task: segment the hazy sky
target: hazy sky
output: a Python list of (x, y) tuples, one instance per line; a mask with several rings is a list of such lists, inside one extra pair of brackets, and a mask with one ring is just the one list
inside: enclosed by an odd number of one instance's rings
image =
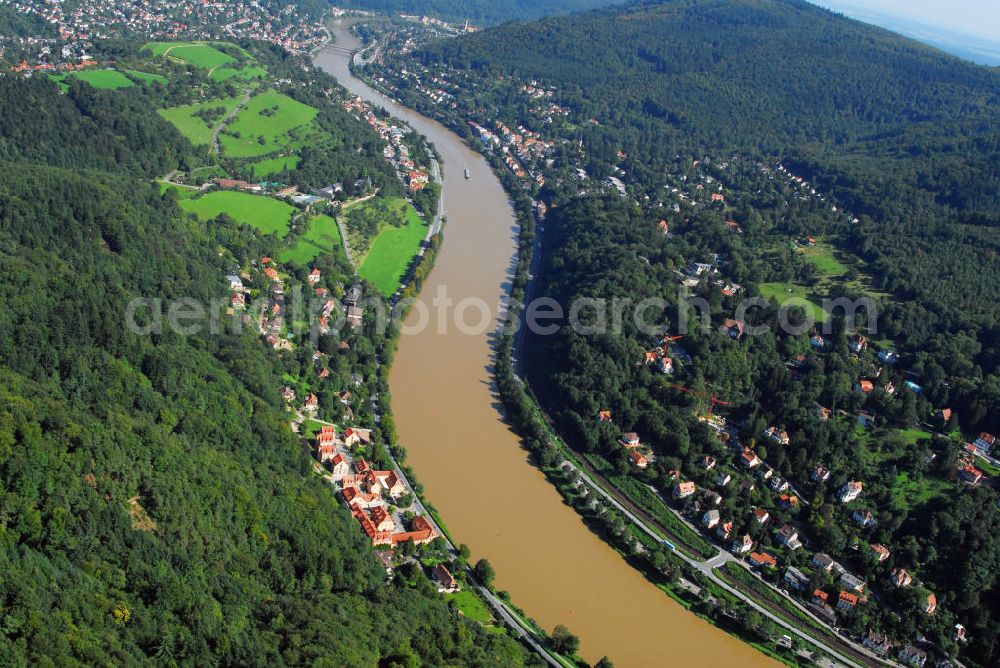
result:
[(1000, 43), (1000, 0), (810, 0), (816, 4), (840, 11), (850, 16), (853, 10), (860, 12), (876, 12), (906, 19), (953, 31), (958, 31)]

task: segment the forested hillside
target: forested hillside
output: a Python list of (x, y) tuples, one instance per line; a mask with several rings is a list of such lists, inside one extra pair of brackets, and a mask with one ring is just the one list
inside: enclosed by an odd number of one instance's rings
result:
[(386, 14), (430, 15), (434, 17), (457, 21), (469, 20), (475, 24), (495, 24), (507, 21), (532, 19), (550, 15), (582, 11), (608, 5), (619, 4), (624, 0), (345, 0), (336, 4), (344, 8), (371, 10)]
[[(868, 631), (886, 634), (897, 647), (917, 641), (934, 657), (955, 656), (968, 665), (996, 666), (1000, 550), (996, 491), (1000, 471), (965, 445), (1000, 430), (1000, 336), (995, 295), (1000, 291), (1000, 73), (796, 0), (662, 0), (507, 26), (426, 45), (384, 63), (394, 93), (446, 119), (485, 152), (497, 155), (546, 214), (535, 296), (555, 297), (567, 310), (581, 298), (666, 299), (655, 336), (631, 326), (599, 335), (569, 331), (527, 338), (524, 371), (553, 423), (579, 455), (645, 511), (672, 518), (668, 504), (707, 530), (724, 547), (743, 534), (781, 566), (759, 571), (781, 588), (784, 567), (800, 568), (808, 577), (800, 598), (807, 605), (817, 588), (837, 599), (845, 584), (817, 568), (811, 555), (828, 554), (865, 582), (867, 604), (835, 613), (831, 622), (860, 641)], [(795, 296), (799, 307), (837, 296), (872, 299), (879, 317), (841, 318), (796, 332), (778, 327), (778, 305)], [(710, 329), (681, 329), (681, 285), (703, 301)], [(772, 300), (769, 307), (741, 314), (736, 307), (748, 295)], [(893, 569), (915, 573), (912, 583), (892, 584)], [(695, 482), (699, 493), (679, 498), (677, 483)], [(768, 334), (745, 336), (744, 326), (769, 324)], [(851, 482), (861, 482), (862, 498), (841, 495)], [(550, 142), (543, 160), (528, 142)], [(796, 531), (806, 548), (783, 541)], [(802, 322), (803, 311), (792, 308), (792, 324)], [(766, 509), (771, 525), (753, 519)]]
[[(1000, 223), (1000, 134), (1000, 72), (965, 62), (886, 31), (846, 19), (799, 0), (670, 0), (635, 4), (497, 29), (439, 43), (415, 55), (425, 63), (442, 63), (492, 80), (506, 74), (556, 87), (556, 99), (580, 116), (601, 119), (577, 131), (593, 161), (616, 164), (616, 151), (623, 150), (631, 157), (623, 166), (629, 177), (651, 184), (678, 152), (743, 151), (780, 157), (827, 190), (834, 190), (864, 221), (854, 235), (854, 248), (868, 259), (898, 268), (885, 276), (886, 288), (910, 291), (925, 301), (940, 302), (957, 296), (956, 286), (947, 286), (940, 268), (957, 266), (958, 255), (938, 243), (942, 236), (956, 242), (940, 225), (956, 221), (966, 225), (972, 238)], [(967, 311), (982, 324), (992, 312), (984, 302)], [(504, 107), (510, 98), (486, 95), (476, 102)], [(992, 294), (1000, 285), (989, 284), (976, 292)], [(975, 240), (961, 250), (972, 252), (980, 245)], [(995, 265), (982, 273), (1000, 276)]]
[(523, 649), (507, 637), (461, 619), (418, 571), (408, 584), (385, 584), (385, 572), (356, 524), (325, 481), (311, 475), (311, 460), (290, 430), (280, 394), (284, 370), (278, 357), (250, 331), (135, 334), (126, 327), (128, 303), (134, 298), (214, 300), (227, 295), (223, 277), (233, 263), (275, 252), (277, 240), (222, 217), (204, 223), (182, 213), (173, 197), (148, 180), (194, 158), (194, 149), (132, 89), (99, 91), (76, 83), (65, 95), (47, 78), (0, 77), (0, 305), (0, 645), (0, 665), (517, 665), (527, 661)]

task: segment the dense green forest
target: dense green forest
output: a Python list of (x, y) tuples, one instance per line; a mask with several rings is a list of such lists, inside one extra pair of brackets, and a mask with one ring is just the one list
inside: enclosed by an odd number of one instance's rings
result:
[(551, 15), (583, 11), (603, 6), (621, 3), (624, 0), (344, 0), (337, 5), (349, 9), (364, 9), (386, 14), (428, 15), (454, 21), (463, 21), (467, 19), (476, 24), (490, 25), (513, 20), (526, 20)]
[[(530, 660), (518, 643), (461, 618), (421, 575), (408, 584), (385, 582), (385, 572), (347, 510), (337, 502), (329, 485), (310, 474), (311, 460), (290, 430), (280, 393), (286, 368), (252, 331), (137, 334), (126, 328), (128, 305), (133, 298), (214, 300), (227, 295), (223, 277), (233, 266), (278, 250), (275, 237), (259, 235), (224, 216), (205, 224), (181, 213), (174, 195), (163, 196), (150, 178), (199, 159), (196, 151), (157, 113), (147, 95), (170, 95), (162, 89), (102, 91), (74, 83), (66, 94), (45, 78), (0, 77), (0, 305), (0, 374), (3, 384), (0, 419), (0, 661), (4, 665), (519, 665)], [(371, 353), (375, 345), (359, 334), (354, 348)], [(323, 272), (336, 275), (338, 266), (324, 263)]]
[[(931, 329), (989, 325), (995, 317), (992, 295), (1000, 291), (991, 231), (1000, 221), (1000, 133), (1000, 72), (962, 61), (889, 32), (849, 20), (799, 0), (675, 0), (635, 4), (497, 29), (435, 44), (415, 55), (426, 64), (443, 63), (492, 82), (509, 75), (555, 87), (557, 100), (580, 118), (599, 118), (600, 124), (582, 125), (568, 136), (582, 141), (594, 166), (618, 163), (616, 152), (623, 149), (630, 157), (621, 165), (629, 179), (652, 185), (678, 152), (740, 151), (778, 157), (840, 200), (863, 221), (848, 237), (852, 250), (873, 264), (887, 267), (877, 276), (886, 290), (902, 295), (913, 311), (911, 320)], [(463, 102), (472, 108), (513, 109), (511, 91), (501, 85)], [(955, 281), (953, 272), (970, 270), (969, 258), (986, 264)]]

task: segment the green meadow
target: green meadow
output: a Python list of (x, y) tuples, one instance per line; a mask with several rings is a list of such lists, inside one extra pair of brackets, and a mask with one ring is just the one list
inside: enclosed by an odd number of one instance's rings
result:
[(429, 227), (428, 223), (421, 219), (414, 208), (400, 197), (385, 200), (385, 204), (392, 210), (405, 211), (406, 224), (399, 228), (386, 224), (381, 228), (373, 241), (369, 251), (362, 261), (359, 272), (362, 277), (372, 283), (381, 292), (387, 296), (394, 294), (398, 288), (427, 234)]
[(252, 164), (253, 175), (259, 178), (268, 176), (288, 170), (292, 170), (296, 168), (300, 160), (300, 156), (284, 156), (261, 160)]
[(149, 48), (154, 56), (172, 58), (202, 68), (209, 69), (236, 62), (235, 58), (215, 48), (208, 43), (190, 42), (168, 42), (147, 44), (144, 48)]
[(836, 258), (833, 247), (828, 244), (822, 243), (817, 244), (817, 245), (803, 248), (802, 252), (806, 259), (818, 269), (823, 276), (830, 278), (842, 276), (848, 272), (848, 267)]
[[(205, 102), (163, 109), (158, 111), (160, 115), (175, 126), (194, 145), (202, 145), (211, 144), (213, 129), (242, 101), (241, 96), (227, 99), (216, 99)], [(209, 123), (194, 114), (204, 109), (218, 107), (225, 107), (225, 114)]]
[(266, 234), (274, 233), (281, 237), (288, 235), (291, 217), (297, 211), (294, 207), (277, 199), (233, 191), (214, 191), (196, 199), (181, 200), (180, 205), (185, 211), (195, 214), (200, 220), (211, 220), (224, 213), (240, 223), (252, 226)]
[(248, 66), (241, 69), (227, 66), (215, 68), (210, 75), (210, 79), (221, 82), (233, 79), (243, 81), (250, 81), (267, 77), (267, 71), (261, 67), (253, 66)]
[(52, 79), (58, 82), (64, 90), (68, 87), (68, 79), (73, 78), (83, 81), (96, 88), (113, 90), (135, 86), (134, 82), (122, 73), (116, 70), (102, 69), (94, 69), (59, 75), (51, 75)]
[(127, 74), (132, 78), (140, 81), (145, 84), (157, 82), (164, 84), (168, 82), (168, 78), (164, 76), (157, 74), (133, 70), (126, 70)]
[(336, 221), (333, 217), (323, 214), (311, 218), (306, 232), (300, 236), (294, 246), (282, 252), (279, 256), (279, 260), (283, 263), (295, 263), (301, 266), (307, 266), (309, 262), (323, 253), (341, 253), (343, 247), (342, 238)]
[(160, 184), (160, 194), (164, 195), (168, 192), (173, 192), (177, 194), (178, 199), (193, 199), (199, 194), (199, 190), (193, 187), (176, 185), (174, 184), (161, 181)]
[(800, 307), (811, 312), (815, 322), (824, 322), (827, 316), (817, 301), (810, 289), (794, 283), (787, 282), (763, 283), (758, 286), (762, 297), (772, 299), (777, 302), (779, 306), (787, 304)]
[(225, 153), (232, 157), (259, 157), (290, 146), (289, 131), (299, 128), (311, 122), (318, 113), (317, 109), (272, 90), (268, 90), (251, 98), (248, 103), (228, 126), (220, 138)]

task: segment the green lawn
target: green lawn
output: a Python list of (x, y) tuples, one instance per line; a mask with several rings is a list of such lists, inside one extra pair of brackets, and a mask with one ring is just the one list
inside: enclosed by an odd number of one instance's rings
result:
[(140, 81), (145, 84), (157, 82), (165, 84), (168, 82), (168, 78), (164, 76), (157, 74), (133, 70), (126, 70), (127, 74), (131, 77)]
[(214, 191), (196, 199), (182, 200), (180, 204), (184, 210), (193, 213), (203, 220), (211, 220), (224, 212), (238, 222), (255, 227), (264, 233), (274, 233), (283, 238), (288, 233), (290, 220), (296, 209), (290, 205), (276, 199), (234, 191)]
[(236, 62), (235, 58), (207, 44), (195, 43), (177, 43), (166, 46), (159, 54), (154, 51), (155, 55), (176, 59), (190, 64), (196, 67), (208, 69)]
[[(234, 97), (227, 99), (216, 99), (201, 103), (186, 105), (159, 110), (160, 115), (175, 126), (194, 146), (211, 144), (213, 130), (241, 101), (243, 97)], [(201, 109), (220, 107), (225, 107), (225, 112), (222, 116), (207, 123), (205, 120), (195, 115)]]
[(904, 438), (908, 444), (913, 444), (920, 440), (928, 439), (932, 438), (932, 434), (926, 431), (918, 429), (910, 429), (902, 430), (903, 429), (897, 431)]
[(168, 51), (180, 47), (207, 45), (224, 46), (237, 51), (246, 59), (252, 59), (253, 57), (248, 51), (230, 42), (216, 41), (171, 41), (169, 42), (152, 42), (144, 44), (141, 50), (149, 50), (153, 56), (159, 57), (164, 55)]
[(762, 296), (767, 299), (773, 299), (780, 305), (789, 304), (810, 310), (816, 322), (824, 322), (827, 316), (819, 304), (814, 301), (808, 288), (794, 283), (784, 282), (780, 283), (763, 283), (758, 286)]
[(836, 277), (844, 275), (848, 272), (848, 267), (838, 260), (835, 256), (833, 247), (824, 243), (820, 243), (815, 246), (807, 247), (802, 251), (806, 258), (826, 277)]
[(283, 172), (287, 170), (292, 170), (296, 168), (300, 160), (300, 156), (282, 156), (284, 157), (269, 158), (253, 163), (252, 168), (254, 176), (260, 178)]
[(401, 227), (386, 225), (379, 231), (372, 243), (369, 252), (363, 260), (359, 270), (360, 275), (371, 283), (387, 297), (395, 293), (427, 234), (429, 225), (419, 217), (415, 209), (402, 198), (393, 198), (385, 202), (391, 211), (405, 208), (406, 224)]
[(68, 86), (67, 79), (71, 78), (75, 78), (85, 82), (96, 88), (113, 90), (130, 87), (135, 85), (133, 81), (117, 70), (103, 69), (94, 69), (90, 70), (83, 70), (69, 74), (57, 75), (51, 75), (51, 78), (60, 83), (64, 88)]
[(197, 188), (174, 185), (174, 184), (164, 182), (160, 182), (160, 194), (163, 195), (170, 191), (174, 191), (177, 195), (178, 199), (192, 199), (198, 195), (199, 191)]
[(897, 475), (896, 479), (891, 488), (892, 495), (899, 503), (907, 508), (919, 507), (924, 505), (933, 499), (947, 495), (950, 490), (951, 484), (942, 478), (925, 475), (920, 480), (912, 480), (908, 473), (904, 472)]
[(323, 214), (313, 217), (309, 222), (307, 231), (301, 235), (294, 246), (280, 253), (279, 260), (283, 263), (294, 263), (304, 266), (322, 253), (340, 253), (343, 247), (342, 240), (336, 220), (330, 216)]
[(222, 82), (231, 79), (237, 79), (243, 81), (248, 81), (265, 78), (267, 75), (267, 71), (260, 67), (254, 66), (250, 66), (240, 69), (234, 67), (224, 66), (213, 70), (210, 77), (213, 80)]
[(456, 605), (466, 618), (485, 624), (491, 624), (494, 620), (493, 616), (490, 610), (486, 605), (474, 592), (468, 591), (461, 591), (450, 594), (446, 594), (445, 598), (449, 601), (454, 601)]
[(272, 90), (268, 90), (251, 98), (246, 107), (242, 109), (220, 138), (225, 153), (232, 157), (256, 157), (269, 154), (292, 145), (288, 132), (311, 122), (318, 113), (317, 109)]

